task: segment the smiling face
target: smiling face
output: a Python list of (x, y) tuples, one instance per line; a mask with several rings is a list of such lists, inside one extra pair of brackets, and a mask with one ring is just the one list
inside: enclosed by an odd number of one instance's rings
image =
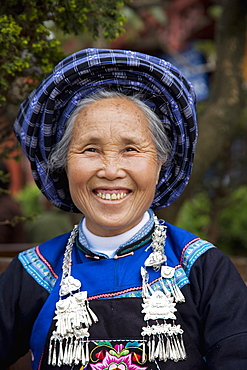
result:
[(80, 111), (75, 122), (67, 160), (67, 173), (72, 200), (77, 207), (85, 216), (87, 228), (93, 233), (100, 236), (111, 236), (120, 234), (136, 226), (141, 220), (145, 212), (150, 206), (153, 200), (161, 166), (157, 159), (157, 153), (148, 126), (148, 122), (142, 111), (130, 100), (123, 98), (108, 98), (92, 103)]

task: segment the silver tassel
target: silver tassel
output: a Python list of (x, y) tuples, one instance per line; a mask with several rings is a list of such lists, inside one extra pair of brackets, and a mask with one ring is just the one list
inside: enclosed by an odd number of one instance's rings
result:
[(55, 366), (56, 366), (57, 361), (56, 360), (56, 343), (54, 343), (53, 350), (52, 361), (52, 365)]
[(68, 340), (66, 337), (65, 344), (65, 348), (63, 358), (63, 363), (66, 364), (68, 360)]
[(85, 353), (85, 342), (82, 342), (81, 351), (81, 360), (82, 364), (86, 364)]
[(60, 367), (62, 365), (63, 361), (63, 353), (62, 340), (60, 340), (59, 343), (59, 352), (58, 356), (57, 365)]
[(85, 346), (86, 344), (86, 351), (85, 360), (85, 364), (88, 364), (89, 360), (89, 343), (87, 340)]
[(142, 363), (144, 364), (146, 361), (146, 347), (145, 349), (146, 345), (145, 347), (145, 342), (143, 339), (142, 348)]
[(51, 336), (49, 346), (48, 361), (48, 365), (52, 364), (51, 363), (52, 354), (53, 344), (52, 345), (53, 341), (53, 339)]
[[(183, 295), (176, 282), (175, 275), (175, 268), (167, 266), (162, 266), (161, 269), (161, 277), (165, 279), (169, 286), (171, 293), (172, 294), (174, 298), (176, 303), (180, 303), (185, 302), (185, 299)], [(167, 294), (167, 288), (166, 288), (164, 283), (161, 278), (160, 283), (161, 284), (165, 294)]]

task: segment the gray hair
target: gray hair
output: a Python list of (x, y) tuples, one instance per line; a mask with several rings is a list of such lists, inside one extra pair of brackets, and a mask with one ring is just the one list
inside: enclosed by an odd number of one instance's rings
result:
[(128, 99), (134, 103), (144, 114), (149, 124), (149, 128), (157, 153), (157, 160), (164, 164), (167, 161), (171, 146), (163, 125), (160, 119), (152, 109), (142, 101), (138, 95), (130, 96), (114, 91), (108, 91), (102, 90), (90, 96), (81, 100), (67, 121), (65, 131), (63, 136), (50, 155), (48, 162), (48, 168), (49, 172), (53, 172), (55, 170), (61, 170), (66, 168), (67, 160), (67, 156), (72, 135), (74, 124), (81, 110), (93, 103), (103, 99), (112, 98), (123, 98)]

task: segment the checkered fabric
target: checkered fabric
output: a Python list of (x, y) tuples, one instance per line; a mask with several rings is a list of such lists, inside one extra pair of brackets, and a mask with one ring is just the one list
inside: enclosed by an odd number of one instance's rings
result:
[(47, 77), (30, 95), (21, 105), (14, 127), (15, 133), (31, 163), (32, 172), (35, 181), (43, 193), (55, 206), (70, 212), (78, 212), (71, 198), (65, 171), (54, 171), (51, 175), (47, 171), (47, 161), (51, 151), (63, 135), (67, 120), (81, 99), (94, 93), (101, 89), (112, 90), (128, 94), (141, 93), (144, 102), (152, 108), (162, 120), (172, 144), (172, 148), (169, 160), (163, 169), (161, 177), (157, 186), (155, 198), (152, 204), (153, 210), (168, 206), (177, 199), (187, 185), (191, 172), (197, 137), (197, 124), (195, 108), (195, 94), (192, 86), (173, 65), (161, 59), (134, 51), (99, 49), (90, 48), (75, 53), (61, 61)]

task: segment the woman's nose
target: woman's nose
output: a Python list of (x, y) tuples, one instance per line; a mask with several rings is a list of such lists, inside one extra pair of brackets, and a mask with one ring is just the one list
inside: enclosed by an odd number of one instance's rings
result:
[(102, 166), (99, 170), (98, 172), (98, 176), (102, 178), (106, 178), (110, 180), (113, 180), (117, 178), (122, 178), (125, 176), (125, 172), (122, 167), (120, 162), (119, 158), (113, 157), (109, 157), (111, 158), (105, 158), (102, 164)]

